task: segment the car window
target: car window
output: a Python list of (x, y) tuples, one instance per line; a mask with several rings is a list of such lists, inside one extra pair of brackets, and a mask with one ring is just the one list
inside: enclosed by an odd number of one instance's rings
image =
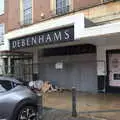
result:
[(5, 79), (5, 81), (3, 80), (1, 81), (0, 82), (0, 92), (4, 92), (9, 90), (12, 89), (12, 85), (10, 81), (6, 81)]
[(0, 92), (5, 92), (6, 90), (0, 83)]

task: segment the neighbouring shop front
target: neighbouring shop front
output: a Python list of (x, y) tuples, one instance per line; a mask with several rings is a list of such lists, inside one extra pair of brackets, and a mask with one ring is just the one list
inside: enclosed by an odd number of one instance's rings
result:
[[(27, 81), (28, 80), (32, 80), (32, 57), (33, 57), (32, 53), (28, 52), (14, 51), (1, 51), (0, 54), (0, 75), (3, 76), (13, 76), (19, 79), (22, 79)], [(25, 66), (26, 64), (27, 66), (27, 67)]]
[[(78, 91), (82, 91), (97, 92), (97, 75), (96, 50), (96, 46), (95, 46), (91, 44), (82, 44), (76, 43), (76, 40), (74, 40), (74, 26), (68, 26), (70, 27), (66, 27), (53, 30), (47, 31), (41, 33), (33, 34), (28, 36), (24, 36), (19, 38), (13, 39), (10, 40), (10, 49), (14, 51), (19, 50), (24, 52), (28, 52), (28, 51), (33, 54), (33, 64), (32, 62), (33, 71), (32, 75), (37, 75), (37, 78), (42, 80), (44, 81), (46, 80), (54, 82), (59, 86), (66, 89), (71, 89), (72, 87), (76, 87)], [(37, 54), (33, 52), (35, 51), (33, 50), (37, 51)]]
[(120, 50), (119, 49), (115, 49), (113, 50), (107, 50), (106, 54), (107, 56), (107, 91), (110, 92), (120, 92)]

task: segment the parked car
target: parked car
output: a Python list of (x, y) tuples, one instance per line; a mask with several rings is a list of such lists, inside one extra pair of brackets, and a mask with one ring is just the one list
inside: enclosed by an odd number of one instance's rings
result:
[[(38, 101), (37, 99), (38, 97), (36, 93), (26, 86), (21, 82), (20, 81), (15, 79), (16, 78), (4, 77), (0, 77), (0, 120), (2, 119), (7, 120), (37, 120), (37, 109)], [(42, 99), (41, 100), (42, 102)]]

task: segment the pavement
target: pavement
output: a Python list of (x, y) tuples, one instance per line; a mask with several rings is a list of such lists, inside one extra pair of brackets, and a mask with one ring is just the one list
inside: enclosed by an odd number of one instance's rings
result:
[(44, 119), (45, 120), (120, 120), (120, 94), (106, 94), (88, 93), (77, 93), (77, 105), (76, 109), (78, 114), (77, 118), (75, 118), (71, 117), (72, 105), (71, 99), (72, 100), (71, 96), (71, 92), (69, 91), (65, 91), (62, 93), (55, 92), (49, 93), (47, 93), (43, 94), (43, 103), (44, 107), (49, 108), (51, 108), (46, 112)]
[(50, 111), (50, 109), (46, 111), (45, 109), (46, 113), (45, 111), (43, 115), (43, 120), (102, 120), (104, 119), (90, 118), (85, 116), (79, 115), (76, 116), (78, 117), (72, 117), (71, 112), (66, 111), (62, 110), (51, 109)]

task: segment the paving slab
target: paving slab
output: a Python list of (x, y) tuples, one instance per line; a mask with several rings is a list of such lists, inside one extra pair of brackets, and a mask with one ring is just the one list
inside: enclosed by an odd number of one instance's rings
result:
[(50, 110), (45, 110), (43, 116), (43, 120), (101, 120), (103, 119), (91, 118), (78, 115), (77, 117), (72, 117), (70, 112), (62, 110), (48, 109)]
[[(77, 93), (77, 112), (80, 113), (79, 116), (84, 118), (104, 120), (120, 120), (120, 94), (101, 94), (81, 93)], [(68, 111), (72, 111), (71, 92), (65, 91), (62, 93), (56, 93), (58, 92), (44, 94), (43, 97), (43, 105), (46, 107), (52, 108), (54, 109)], [(71, 117), (70, 119), (72, 119)]]

